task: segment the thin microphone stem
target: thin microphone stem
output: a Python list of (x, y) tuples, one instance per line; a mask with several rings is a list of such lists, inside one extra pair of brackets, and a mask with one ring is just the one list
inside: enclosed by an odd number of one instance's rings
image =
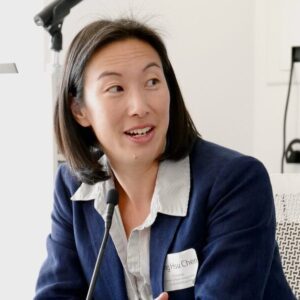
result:
[(92, 278), (87, 295), (86, 300), (91, 300), (95, 287), (99, 272), (100, 265), (103, 257), (105, 245), (106, 245), (109, 234), (109, 232), (110, 226), (105, 228), (104, 236), (102, 241), (100, 249), (98, 255), (93, 273)]
[(106, 244), (108, 239), (110, 227), (111, 227), (114, 210), (115, 207), (118, 203), (118, 194), (117, 190), (113, 189), (112, 189), (108, 191), (106, 203), (107, 201), (107, 208), (105, 220), (105, 228), (104, 235), (100, 248), (97, 258), (93, 273), (89, 287), (88, 292), (86, 299), (87, 300), (91, 300), (92, 298), (96, 283), (99, 272), (100, 266), (103, 256)]

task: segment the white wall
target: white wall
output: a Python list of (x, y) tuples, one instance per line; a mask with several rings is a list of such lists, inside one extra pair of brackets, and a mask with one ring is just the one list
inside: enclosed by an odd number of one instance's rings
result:
[(49, 87), (49, 80), (44, 72), (44, 60), (43, 49), (44, 37), (42, 31), (36, 27), (33, 21), (33, 15), (43, 6), (42, 1), (0, 1), (0, 63), (16, 62), (20, 74), (0, 74), (1, 109), (0, 124), (1, 145), (0, 150), (1, 205), (0, 212), (0, 257), (1, 299), (32, 299), (36, 278), (41, 262), (45, 255), (45, 235), (49, 230), (50, 224), (49, 215), (52, 199), (52, 153), (51, 102)]

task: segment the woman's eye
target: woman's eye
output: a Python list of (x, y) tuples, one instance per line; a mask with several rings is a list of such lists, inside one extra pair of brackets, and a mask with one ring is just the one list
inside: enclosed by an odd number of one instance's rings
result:
[(121, 86), (117, 85), (113, 86), (107, 89), (108, 92), (113, 93), (118, 93), (123, 91), (123, 88)]
[(148, 80), (146, 84), (147, 87), (152, 87), (158, 84), (159, 80), (155, 78)]

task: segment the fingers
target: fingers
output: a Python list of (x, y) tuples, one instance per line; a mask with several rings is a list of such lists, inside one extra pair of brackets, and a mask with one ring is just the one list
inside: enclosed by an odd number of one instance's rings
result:
[(168, 300), (169, 299), (168, 294), (169, 293), (164, 292), (160, 294), (155, 300)]

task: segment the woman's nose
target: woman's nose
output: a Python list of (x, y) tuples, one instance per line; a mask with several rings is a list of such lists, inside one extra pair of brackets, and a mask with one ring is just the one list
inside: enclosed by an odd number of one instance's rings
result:
[(135, 91), (131, 93), (128, 100), (129, 102), (129, 109), (128, 111), (130, 116), (136, 116), (142, 118), (146, 116), (149, 112), (149, 108), (146, 95), (141, 91)]

